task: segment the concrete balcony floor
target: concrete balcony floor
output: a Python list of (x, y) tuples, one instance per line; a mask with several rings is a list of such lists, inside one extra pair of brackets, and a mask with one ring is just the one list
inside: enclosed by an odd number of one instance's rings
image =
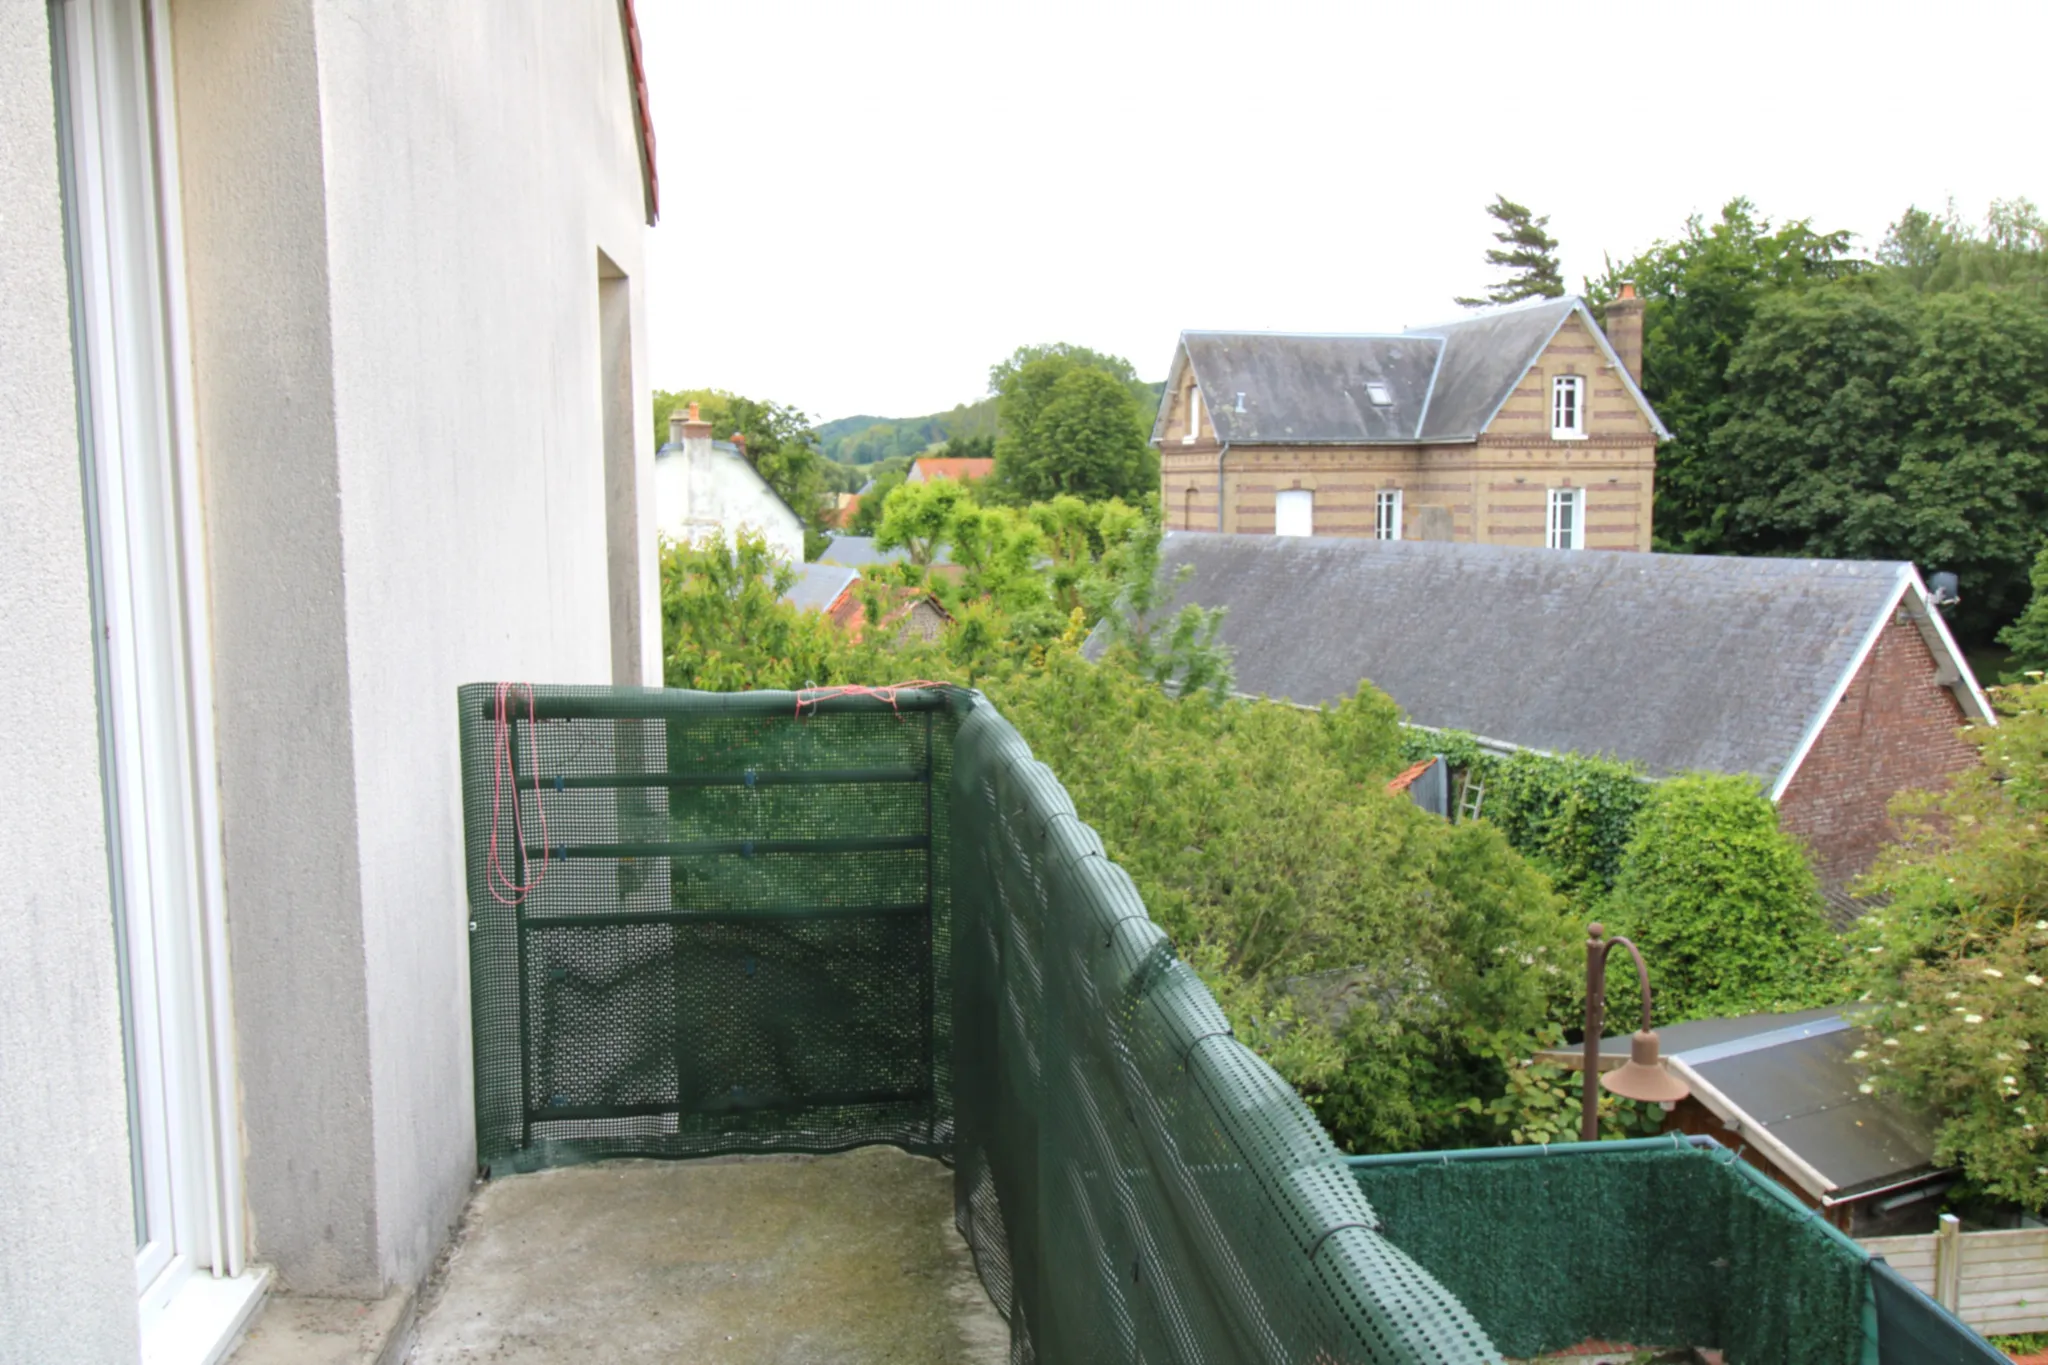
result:
[(701, 1362), (708, 1365), (1000, 1365), (1008, 1359), (1008, 1328), (988, 1300), (952, 1219), (952, 1175), (942, 1163), (889, 1148), (868, 1148), (840, 1155), (739, 1157), (676, 1162), (616, 1161), (510, 1177), (480, 1187), (451, 1252), (421, 1295), (413, 1365), (550, 1365), (554, 1362)]

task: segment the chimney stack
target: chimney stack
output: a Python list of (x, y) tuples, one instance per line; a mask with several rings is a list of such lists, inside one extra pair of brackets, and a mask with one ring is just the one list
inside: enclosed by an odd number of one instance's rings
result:
[(669, 438), (671, 443), (679, 445), (689, 440), (709, 440), (711, 431), (711, 423), (700, 418), (698, 402), (691, 402), (688, 406), (686, 415), (682, 410), (672, 410), (669, 420)]
[(1607, 304), (1605, 330), (1609, 341), (1632, 380), (1640, 387), (1642, 376), (1643, 322), (1644, 304), (1637, 296), (1633, 282), (1622, 282), (1620, 296)]
[(745, 434), (739, 431), (733, 431), (731, 441), (743, 459), (747, 460), (750, 466), (753, 462), (753, 458), (748, 448)]

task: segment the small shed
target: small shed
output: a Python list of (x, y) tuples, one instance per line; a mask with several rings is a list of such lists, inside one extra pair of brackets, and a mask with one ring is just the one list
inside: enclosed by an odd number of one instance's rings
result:
[[(1675, 1024), (1658, 1031), (1667, 1066), (1693, 1091), (1667, 1118), (1665, 1129), (1713, 1137), (1768, 1174), (1844, 1231), (1860, 1237), (1932, 1230), (1940, 1196), (1953, 1182), (1955, 1171), (1936, 1162), (1933, 1124), (1886, 1091), (1863, 1088), (1885, 1049), (1839, 1007), (1798, 1012), (1715, 1018)], [(1630, 1058), (1630, 1037), (1604, 1037), (1599, 1053), (1602, 1071), (1618, 1067)], [(1539, 1052), (1539, 1058), (1577, 1069), (1584, 1061), (1579, 1048)]]

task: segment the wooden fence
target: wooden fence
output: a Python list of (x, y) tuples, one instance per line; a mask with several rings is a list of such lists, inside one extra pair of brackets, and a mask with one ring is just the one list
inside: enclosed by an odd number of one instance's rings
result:
[(1884, 1256), (1895, 1270), (1952, 1311), (1966, 1324), (1984, 1335), (2013, 1335), (2048, 1331), (2048, 1228), (1962, 1232), (1954, 1215), (1942, 1215), (1940, 1231), (1931, 1234), (1863, 1239), (1859, 1243), (1872, 1253)]

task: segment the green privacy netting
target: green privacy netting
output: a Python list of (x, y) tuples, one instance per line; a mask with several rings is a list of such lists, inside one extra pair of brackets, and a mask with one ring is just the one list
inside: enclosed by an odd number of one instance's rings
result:
[[(1746, 1166), (1666, 1144), (1344, 1159), (1288, 1085), (1231, 1036), (1219, 1006), (1173, 950), (1056, 780), (982, 697), (952, 688), (832, 695), (478, 685), (460, 690), (479, 1159), (493, 1174), (610, 1156), (694, 1157), (734, 1152), (823, 1152), (882, 1142), (954, 1161), (957, 1221), (1012, 1332), (1012, 1362), (1288, 1362), (1292, 1365), (1498, 1361), (1490, 1336), (1515, 1352), (1561, 1348), (1596, 1335), (1657, 1345), (1724, 1345), (1730, 1362), (1907, 1363), (1928, 1333), (1970, 1334), (1902, 1289), (1874, 1309), (1861, 1254)], [(1879, 1318), (1899, 1322), (1899, 1350), (1873, 1350)]]
[(1430, 1275), (1385, 1241), (1343, 1159), (1290, 1088), (1231, 1036), (1211, 996), (1175, 954), (1052, 775), (983, 699), (954, 689), (842, 696), (475, 685), (460, 691), (479, 1156), (494, 1173), (614, 1155), (681, 1157), (740, 1151), (826, 1151), (883, 1142), (954, 1159), (958, 1218), (992, 1298), (1011, 1322), (1013, 1361), (1385, 1363), (1497, 1361), (1483, 1333)]
[(1622, 1340), (1644, 1345), (1718, 1347), (1740, 1365), (1855, 1365), (1880, 1361), (1865, 1253), (1760, 1173), (1719, 1147), (1699, 1147), (1671, 1138), (1354, 1159), (1351, 1163), (1390, 1240), (1435, 1272), (1511, 1355), (1561, 1350), (1588, 1339)]

